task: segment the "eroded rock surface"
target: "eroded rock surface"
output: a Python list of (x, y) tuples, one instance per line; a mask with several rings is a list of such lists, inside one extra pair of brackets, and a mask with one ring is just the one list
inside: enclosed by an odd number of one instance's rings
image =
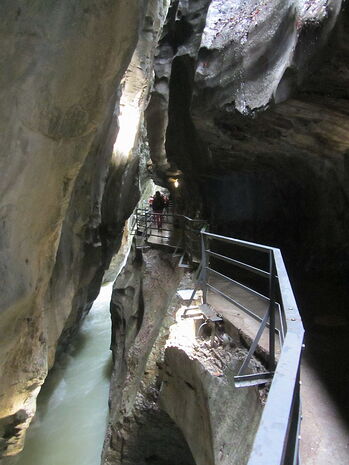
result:
[[(135, 321), (139, 318), (131, 309), (136, 309), (140, 293), (134, 291), (142, 263), (133, 254), (115, 286), (113, 304), (115, 344), (115, 369), (111, 393), (112, 417), (104, 464), (137, 465), (153, 464), (180, 465), (244, 464), (249, 453), (264, 403), (266, 391), (258, 388), (240, 389), (234, 387), (234, 376), (247, 353), (237, 329), (229, 325), (218, 328), (217, 336), (212, 339), (208, 331), (204, 329), (203, 320), (182, 319), (183, 301), (176, 295), (167, 305), (166, 317), (162, 318), (161, 329), (148, 356), (144, 357), (150, 345), (143, 342), (141, 349), (138, 339), (148, 325), (146, 318), (136, 337)], [(263, 365), (253, 357), (249, 368), (254, 371), (265, 371)], [(187, 274), (180, 283), (180, 287), (187, 287), (191, 280)], [(145, 256), (147, 267), (159, 252), (152, 251), (150, 259)], [(143, 293), (151, 283), (145, 281), (143, 287)], [(153, 331), (147, 339), (153, 341)]]
[[(2, 2), (0, 106), (2, 194), (0, 204), (1, 340), (0, 449), (10, 456), (20, 449), (25, 430), (35, 410), (35, 398), (55, 356), (57, 343), (68, 338), (96, 295), (105, 269), (124, 238), (124, 224), (135, 206), (146, 179), (139, 165), (146, 169), (149, 138), (154, 176), (164, 183), (168, 168), (178, 168), (184, 173), (181, 187), (186, 209), (199, 207), (218, 232), (278, 246), (284, 250), (289, 266), (302, 281), (304, 270), (314, 276), (334, 280), (339, 301), (335, 310), (345, 312), (348, 242), (347, 235), (348, 213), (348, 10), (343, 10), (342, 0), (286, 0), (230, 2), (219, 0), (173, 0), (157, 52), (154, 84), (144, 126), (142, 113), (147, 99), (154, 49), (169, 2), (106, 0), (97, 5), (93, 0), (54, 3), (41, 0), (32, 5), (6, 0)], [(106, 461), (119, 455), (123, 437), (117, 434), (120, 415), (126, 419), (136, 397), (136, 387), (162, 318), (142, 314), (141, 273), (148, 266), (134, 258), (137, 273), (121, 286), (118, 305), (123, 308), (122, 300), (135, 305), (135, 312), (115, 317), (115, 374), (112, 401), (113, 410)], [(172, 271), (156, 277), (162, 290), (153, 289), (156, 300), (157, 291), (170, 295)], [(325, 312), (334, 305), (329, 296), (325, 302), (316, 288), (320, 305), (313, 312)], [(311, 326), (313, 318), (306, 309), (303, 314)], [(120, 137), (116, 140), (120, 110)], [(119, 84), (129, 64), (121, 90)]]
[[(195, 339), (200, 322), (190, 320), (182, 320), (177, 315), (177, 322), (172, 327), (166, 346), (162, 371), (162, 387), (160, 395), (160, 405), (180, 428), (190, 447), (197, 465), (227, 464), (245, 464), (251, 449), (263, 406), (262, 393), (257, 388), (241, 389), (235, 387), (234, 378), (246, 354), (246, 349), (242, 346), (237, 329), (230, 327), (230, 335), (224, 334), (230, 342), (223, 344), (216, 337), (213, 342), (209, 337), (206, 341), (201, 338)], [(264, 370), (259, 361), (253, 360), (250, 367), (256, 371)]]
[[(25, 430), (35, 410), (35, 398), (54, 360), (57, 346), (68, 338), (97, 295), (104, 271), (122, 240), (124, 224), (136, 204), (145, 179), (140, 182), (139, 164), (145, 165), (146, 151), (144, 137), (136, 135), (127, 152), (113, 152), (118, 126), (119, 85), (137, 44), (142, 48), (137, 70), (143, 80), (132, 88), (138, 99), (132, 102), (136, 113), (145, 104), (152, 66), (153, 51), (168, 2), (108, 0), (98, 3), (91, 0), (74, 2), (64, 1), (57, 3), (38, 1), (33, 6), (19, 0), (2, 2), (1, 47), (2, 76), (0, 81), (1, 113), (1, 220), (0, 268), (1, 272), (1, 335), (0, 452), (10, 456), (21, 449)], [(141, 126), (141, 116), (133, 125)], [(109, 166), (113, 159), (113, 172)]]
[(171, 299), (180, 279), (180, 270), (177, 266), (178, 259), (173, 259), (171, 255), (164, 251), (150, 250), (142, 254), (141, 250), (133, 246), (125, 268), (114, 284), (111, 307), (112, 325), (112, 346), (114, 366), (111, 384), (110, 399), (110, 422), (107, 434), (104, 453), (104, 464), (124, 463), (124, 444), (128, 436), (128, 429), (127, 424), (132, 420), (135, 401), (151, 349), (158, 335)]
[[(304, 323), (309, 335), (307, 349), (313, 352), (318, 368), (344, 416), (348, 418), (348, 357), (342, 346), (348, 335), (348, 278), (349, 272), (348, 211), (349, 187), (348, 90), (348, 47), (349, 15), (345, 2), (320, 0), (304, 1), (232, 2), (203, 0), (195, 2), (177, 1), (168, 19), (167, 29), (158, 49), (152, 112), (162, 114), (166, 114), (166, 127), (154, 125), (150, 119), (148, 129), (154, 140), (166, 139), (166, 159), (160, 145), (150, 145), (153, 160), (158, 166), (157, 175), (165, 180), (167, 166), (182, 170), (181, 188), (187, 210), (201, 196), (204, 207), (202, 213), (216, 232), (281, 248), (291, 279)], [(345, 367), (343, 383), (336, 382), (337, 367)], [(336, 329), (318, 321), (335, 321)]]
[(159, 163), (157, 174), (165, 180), (167, 172), (160, 167), (168, 164), (183, 171), (182, 190), (187, 208), (200, 197), (203, 201), (203, 216), (207, 217), (212, 228), (223, 234), (281, 247), (300, 294), (307, 295), (303, 316), (311, 325), (317, 304), (311, 296), (310, 286), (303, 286), (306, 280), (330, 281), (326, 307), (339, 292), (338, 313), (346, 313), (344, 301), (348, 296), (344, 289), (347, 274), (349, 245), (346, 232), (348, 221), (348, 67), (348, 12), (340, 1), (329, 2), (322, 0), (300, 2), (292, 0), (230, 2), (202, 0), (198, 2), (175, 2), (157, 56), (153, 104), (161, 100), (162, 113), (166, 100), (168, 124), (161, 136), (162, 127), (153, 125), (150, 119), (148, 129), (154, 139), (166, 138), (166, 161), (155, 144), (150, 146), (154, 162)]

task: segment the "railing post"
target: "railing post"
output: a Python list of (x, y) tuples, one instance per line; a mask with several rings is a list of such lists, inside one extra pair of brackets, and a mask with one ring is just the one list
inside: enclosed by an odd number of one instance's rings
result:
[(202, 276), (202, 281), (203, 299), (203, 303), (206, 304), (207, 302), (207, 268), (206, 270), (207, 264), (206, 241), (205, 236), (201, 230), (201, 254), (202, 272), (201, 270)]
[(276, 280), (275, 265), (273, 252), (272, 249), (269, 253), (269, 270), (270, 274), (269, 279), (269, 311), (268, 309), (269, 315), (269, 370), (273, 371), (275, 367), (275, 298)]
[(186, 224), (185, 220), (183, 216), (180, 216), (180, 228), (182, 240), (182, 248), (185, 253), (186, 251), (186, 246), (187, 248), (185, 233), (185, 224)]
[(149, 212), (147, 211), (145, 211), (145, 242), (149, 241), (148, 240), (148, 220)]
[(291, 412), (290, 415), (290, 423), (288, 435), (287, 440), (287, 446), (285, 454), (285, 463), (295, 465), (299, 465), (299, 456), (300, 438), (301, 416), (300, 386), (300, 369), (299, 367), (296, 379)]
[(192, 266), (193, 262), (193, 248), (192, 244), (191, 227), (191, 223), (186, 218), (185, 223), (185, 234), (186, 246), (186, 250), (188, 258), (189, 265)]

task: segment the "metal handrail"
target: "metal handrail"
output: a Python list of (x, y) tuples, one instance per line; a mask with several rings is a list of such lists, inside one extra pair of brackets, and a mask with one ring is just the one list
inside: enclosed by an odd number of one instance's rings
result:
[[(176, 244), (171, 244), (176, 250), (181, 249), (183, 252), (181, 262), (182, 264), (185, 254), (191, 267), (196, 259), (199, 263), (201, 253), (199, 237), (203, 224), (207, 224), (205, 220), (199, 219), (194, 219), (182, 214), (166, 213), (161, 213), (164, 225), (171, 224), (180, 223), (181, 227), (177, 229), (181, 231), (180, 237), (177, 240)], [(150, 238), (161, 238), (166, 240), (170, 239), (165, 234), (174, 230), (173, 229), (164, 227), (159, 231), (157, 229), (154, 223), (153, 218), (154, 212), (148, 208), (136, 209), (137, 223), (146, 242), (148, 242)], [(189, 265), (182, 265), (187, 267)], [(171, 245), (169, 242), (167, 245)]]
[(248, 271), (251, 271), (257, 274), (265, 277), (269, 277), (269, 276), (268, 272), (252, 266), (231, 258), (222, 255), (217, 253), (210, 250), (206, 250), (205, 252), (214, 257), (222, 260), (235, 265)]
[[(192, 295), (193, 299), (197, 287), (201, 287), (203, 291), (203, 302), (207, 302), (208, 289), (219, 294), (251, 316), (262, 323), (238, 374), (235, 378), (235, 384), (248, 386), (259, 383), (265, 383), (271, 380), (270, 389), (247, 465), (299, 465), (300, 396), (299, 373), (304, 331), (302, 323), (280, 250), (276, 248), (219, 235), (208, 232), (208, 227), (204, 226), (200, 231), (194, 230), (200, 240), (201, 258), (198, 270), (197, 284)], [(268, 302), (268, 308), (263, 318), (253, 312), (249, 309), (208, 282), (208, 275), (213, 272), (217, 273), (231, 283), (239, 286)], [(210, 265), (210, 256), (218, 260), (222, 260), (247, 271), (256, 274), (269, 281), (269, 295), (266, 296), (247, 286), (213, 269)], [(213, 240), (220, 241), (267, 254), (269, 261), (269, 270), (264, 270), (212, 251), (208, 243)], [(269, 372), (261, 373), (243, 374), (258, 344), (261, 335), (265, 327), (269, 327)], [(279, 357), (275, 361), (275, 334), (278, 334), (281, 349)], [(190, 224), (202, 224), (203, 220), (194, 220), (183, 215), (174, 215)], [(280, 328), (276, 328), (275, 315), (278, 314)], [(146, 228), (150, 213), (149, 210), (145, 215)], [(276, 302), (276, 293), (279, 289), (280, 302)], [(188, 245), (188, 241), (183, 243), (184, 248)]]
[[(299, 463), (300, 394), (299, 381), (300, 360), (302, 351), (304, 330), (280, 250), (276, 248), (244, 241), (214, 234), (202, 229), (202, 260), (203, 266), (200, 279), (203, 289), (204, 301), (207, 301), (207, 288), (212, 288), (208, 282), (210, 248), (207, 243), (211, 240), (220, 241), (255, 250), (269, 255), (269, 271), (261, 270), (233, 259), (228, 261), (236, 266), (241, 267), (269, 279), (269, 297), (263, 296), (269, 303), (269, 307), (264, 317), (259, 330), (238, 375), (235, 379), (240, 382), (246, 377), (248, 386), (257, 382), (265, 383), (268, 375), (272, 376), (271, 386), (247, 465), (295, 465)], [(253, 354), (262, 333), (267, 324), (269, 318), (269, 374), (264, 372), (262, 377), (257, 374), (241, 375)], [(280, 326), (279, 337), (281, 349), (279, 360), (275, 362), (275, 312), (280, 314)], [(281, 300), (280, 304), (275, 301), (276, 287), (278, 287)], [(214, 258), (221, 259), (232, 259), (216, 253)], [(221, 295), (231, 302), (231, 298), (220, 291)], [(246, 311), (243, 305), (239, 304), (239, 308)], [(252, 316), (248, 308), (246, 313)]]

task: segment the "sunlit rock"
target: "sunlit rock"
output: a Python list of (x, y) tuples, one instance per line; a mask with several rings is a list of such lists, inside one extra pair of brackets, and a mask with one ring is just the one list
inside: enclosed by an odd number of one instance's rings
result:
[[(35, 399), (49, 368), (54, 362), (57, 345), (68, 340), (98, 292), (102, 277), (115, 251), (123, 244), (123, 260), (129, 245), (125, 222), (132, 213), (150, 172), (164, 184), (171, 169), (182, 173), (180, 193), (183, 209), (200, 210), (218, 232), (282, 247), (290, 270), (296, 270), (302, 286), (307, 274), (336, 282), (340, 298), (336, 310), (346, 311), (343, 286), (348, 268), (348, 117), (348, 12), (339, 0), (286, 0), (230, 2), (220, 0), (172, 1), (165, 26), (161, 32), (169, 1), (105, 1), (97, 5), (91, 0), (72, 2), (64, 0), (51, 6), (41, 0), (25, 7), (19, 0), (2, 2), (1, 48), (2, 76), (0, 81), (1, 197), (0, 204), (1, 340), (0, 449), (7, 455), (15, 454), (22, 446), (23, 434), (35, 410)], [(141, 275), (145, 267), (136, 260), (132, 286), (119, 288), (119, 298), (132, 302), (137, 310), (125, 317), (127, 332), (115, 332), (114, 348), (116, 372), (127, 382), (126, 367), (137, 383), (161, 319), (141, 329), (144, 319), (139, 312)], [(138, 390), (131, 384), (122, 395), (115, 376), (112, 421), (109, 431), (111, 457), (120, 451), (116, 430), (120, 405), (129, 413)], [(333, 308), (330, 296), (320, 307)], [(305, 312), (305, 318), (312, 324), (312, 316)], [(152, 164), (147, 164), (150, 149)]]
[[(141, 65), (144, 76), (139, 88), (137, 105), (146, 100), (153, 51), (166, 2), (147, 2), (149, 15), (145, 18), (145, 1), (105, 1), (101, 4), (88, 0), (75, 2), (64, 1), (53, 5), (40, 1), (28, 6), (19, 1), (2, 3), (1, 40), (2, 44), (1, 111), (1, 231), (0, 267), (2, 275), (1, 286), (1, 346), (0, 449), (6, 455), (16, 454), (23, 445), (23, 433), (35, 410), (35, 398), (48, 370), (53, 364), (58, 343), (67, 340), (97, 295), (104, 271), (121, 242), (125, 220), (131, 213), (139, 197), (138, 167), (143, 138), (136, 138), (130, 148), (137, 146), (133, 153), (119, 156), (117, 177), (110, 174), (106, 193), (105, 186), (118, 127), (117, 121), (119, 96), (118, 87), (131, 58), (140, 33), (149, 45)], [(105, 197), (120, 192), (111, 211)], [(135, 127), (140, 125), (139, 121), (133, 121)]]

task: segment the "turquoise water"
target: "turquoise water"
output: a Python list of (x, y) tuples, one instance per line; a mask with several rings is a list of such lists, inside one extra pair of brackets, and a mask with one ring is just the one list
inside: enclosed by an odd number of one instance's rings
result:
[(112, 284), (103, 287), (91, 310), (87, 316), (74, 342), (69, 348), (67, 352), (55, 366), (48, 377), (38, 397), (37, 413), (28, 432), (24, 449), (22, 453), (11, 461), (11, 465), (99, 465), (108, 415), (108, 398), (111, 363), (111, 354), (109, 350), (110, 340), (110, 317), (109, 308)]

